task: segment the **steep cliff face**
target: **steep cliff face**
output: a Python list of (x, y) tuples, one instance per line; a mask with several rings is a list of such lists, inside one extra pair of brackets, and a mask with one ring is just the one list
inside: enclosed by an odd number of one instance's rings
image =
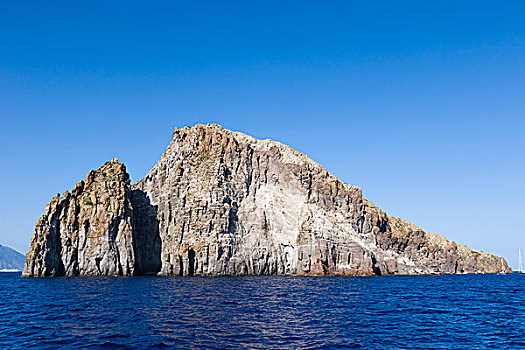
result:
[[(269, 140), (257, 140), (241, 133), (229, 131), (217, 125), (199, 125), (175, 130), (172, 141), (160, 160), (146, 177), (131, 187), (124, 166), (112, 161), (108, 167), (117, 169), (110, 173), (106, 165), (94, 172), (96, 178), (102, 178), (113, 185), (102, 187), (89, 180), (78, 185), (70, 196), (67, 192), (61, 200), (56, 196), (37, 225), (26, 261), (25, 275), (95, 275), (156, 273), (164, 275), (296, 274), (336, 274), (347, 275), (473, 273), (509, 271), (505, 259), (457, 245), (434, 233), (428, 233), (403, 220), (391, 217), (363, 198), (360, 188), (343, 183), (308, 157), (282, 144)], [(94, 232), (90, 230), (93, 220), (98, 220)], [(89, 193), (91, 205), (82, 200)]]
[(91, 171), (87, 176), (85, 181), (78, 182), (70, 194), (67, 190), (61, 197), (58, 193), (47, 206), (44, 214), (38, 221), (32, 238), (30, 251), (27, 253), (23, 275), (33, 276), (90, 275), (130, 275), (136, 272), (136, 257), (133, 244), (133, 214), (130, 200), (131, 194), (129, 178), (124, 165), (114, 159), (95, 171)]

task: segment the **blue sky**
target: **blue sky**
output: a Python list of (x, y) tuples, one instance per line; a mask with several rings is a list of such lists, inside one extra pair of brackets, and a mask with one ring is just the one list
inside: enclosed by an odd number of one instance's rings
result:
[(3, 166), (0, 175), (0, 243), (26, 253), (36, 221), (53, 195), (71, 189), (87, 172), (115, 156), (125, 162), (134, 182), (144, 176), (160, 157), (169, 142), (174, 127), (212, 122), (258, 137), (276, 139), (307, 154), (345, 182), (363, 187), (364, 195), (392, 216), (402, 217), (429, 231), (439, 232), (458, 243), (504, 256), (515, 268), (518, 247), (525, 248), (525, 232), (523, 227), (525, 99), (525, 4), (521, 2), (367, 2), (363, 1), (165, 2), (17, 2), (0, 3), (0, 154)]

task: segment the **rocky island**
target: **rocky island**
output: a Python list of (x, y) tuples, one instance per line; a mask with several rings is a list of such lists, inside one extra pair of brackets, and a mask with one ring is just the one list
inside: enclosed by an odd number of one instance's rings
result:
[(308, 157), (280, 143), (270, 140), (259, 140), (238, 132), (230, 131), (214, 124), (175, 129), (171, 142), (159, 161), (143, 179), (132, 185), (124, 165), (115, 158), (88, 174), (85, 180), (77, 183), (73, 190), (54, 197), (37, 223), (25, 261), (23, 276), (93, 276), (153, 274), (164, 275), (256, 275), (279, 274), (314, 275), (374, 275), (484, 273), (510, 272), (505, 259), (451, 242), (437, 233), (429, 233), (402, 219), (391, 217), (363, 197), (361, 189), (343, 182)]

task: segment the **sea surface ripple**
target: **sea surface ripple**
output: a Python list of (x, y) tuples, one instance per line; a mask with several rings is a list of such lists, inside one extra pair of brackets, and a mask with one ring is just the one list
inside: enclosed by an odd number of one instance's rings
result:
[(525, 275), (384, 276), (380, 277), (297, 277), (287, 276), (219, 277), (175, 277), (21, 278), (15, 273), (0, 273), (0, 348), (69, 349), (149, 349), (154, 348), (207, 349), (349, 349), (358, 348), (383, 349), (525, 349)]

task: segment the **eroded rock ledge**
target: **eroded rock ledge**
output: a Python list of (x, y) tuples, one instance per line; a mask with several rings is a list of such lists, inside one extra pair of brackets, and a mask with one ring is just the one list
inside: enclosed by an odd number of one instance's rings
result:
[(425, 232), (409, 222), (389, 216), (364, 198), (360, 188), (343, 183), (308, 157), (280, 143), (269, 140), (258, 140), (244, 134), (227, 130), (217, 125), (197, 125), (174, 130), (172, 141), (159, 161), (144, 178), (132, 186), (124, 165), (115, 159), (88, 174), (86, 180), (78, 183), (73, 190), (53, 199), (37, 223), (25, 264), (23, 276), (133, 275), (146, 274), (175, 275), (243, 275), (247, 274), (354, 275), (479, 273), (510, 272), (505, 259), (452, 243), (438, 234)]

